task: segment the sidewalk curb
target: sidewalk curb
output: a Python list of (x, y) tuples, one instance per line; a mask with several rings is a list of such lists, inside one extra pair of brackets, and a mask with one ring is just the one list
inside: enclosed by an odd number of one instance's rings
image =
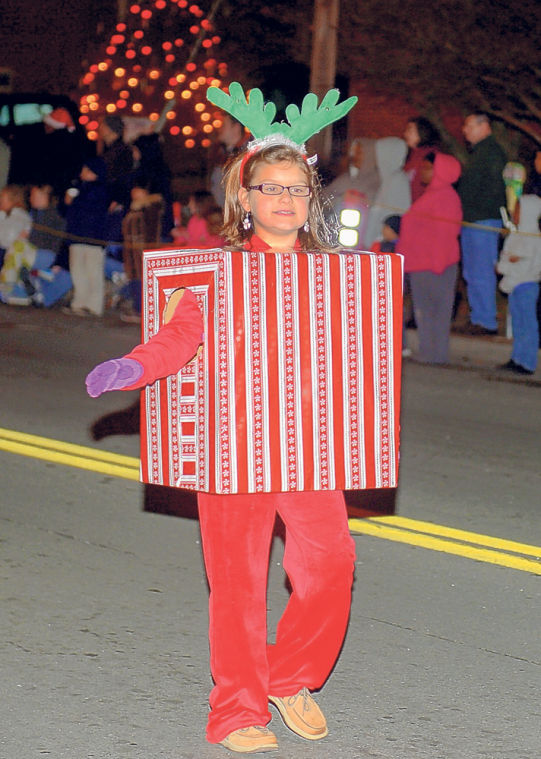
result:
[[(532, 375), (520, 375), (498, 368), (509, 360), (512, 350), (512, 340), (501, 335), (480, 337), (451, 332), (449, 342), (449, 363), (435, 368), (465, 371), (472, 371), (482, 375), (487, 381), (502, 382), (539, 387), (541, 386), (541, 355), (536, 372)], [(430, 366), (416, 360), (417, 334), (415, 329), (407, 329), (407, 344), (413, 351), (413, 356), (402, 359), (405, 366), (408, 362), (422, 366)]]

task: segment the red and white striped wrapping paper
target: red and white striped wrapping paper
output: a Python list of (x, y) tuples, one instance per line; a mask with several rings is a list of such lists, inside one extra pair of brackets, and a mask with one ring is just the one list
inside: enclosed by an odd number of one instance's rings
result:
[(159, 330), (168, 298), (175, 289), (187, 287), (194, 291), (204, 315), (205, 339), (199, 354), (177, 375), (158, 381), (144, 391), (142, 434), (142, 478), (145, 482), (221, 494), (307, 490), (386, 488), (397, 486), (402, 325), (402, 258), (394, 254), (296, 252), (282, 253), (217, 250), (152, 251), (145, 253), (144, 341)]

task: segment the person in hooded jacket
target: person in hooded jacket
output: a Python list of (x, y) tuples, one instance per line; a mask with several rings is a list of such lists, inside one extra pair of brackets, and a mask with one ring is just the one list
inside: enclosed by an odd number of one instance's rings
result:
[(375, 144), (376, 162), (381, 181), (368, 216), (368, 221), (364, 237), (364, 247), (369, 250), (375, 240), (379, 238), (384, 219), (391, 214), (402, 214), (411, 206), (411, 191), (408, 177), (403, 170), (408, 148), (404, 140), (397, 137), (386, 137), (377, 140)]
[(541, 237), (540, 233), (541, 197), (532, 194), (522, 195), (515, 212), (515, 223), (518, 223), (518, 232), (511, 232), (505, 241), (496, 270), (503, 276), (498, 286), (502, 291), (509, 294), (509, 308), (512, 322), (513, 344), (511, 359), (500, 368), (517, 374), (530, 375), (534, 373), (537, 367), (539, 343), (539, 329), (536, 311), (541, 277)]
[(362, 220), (359, 229), (359, 248), (364, 246), (364, 233), (370, 207), (373, 203), (381, 182), (376, 161), (375, 146), (376, 140), (369, 138), (355, 138), (349, 147), (344, 168), (329, 185), (326, 191), (336, 215), (340, 218), (341, 211), (349, 207), (358, 208), (362, 216)]
[(409, 274), (414, 312), (418, 330), (419, 346), (419, 360), (424, 363), (443, 364), (448, 362), (449, 335), (460, 251), (458, 238), (461, 230), (462, 210), (460, 198), (452, 185), (458, 180), (461, 170), (460, 162), (451, 155), (430, 153), (425, 158), (420, 169), (422, 180), (427, 186), (425, 191), (402, 217), (398, 251), (404, 255), (405, 272)]
[(347, 190), (353, 189), (361, 193), (367, 205), (371, 205), (374, 201), (381, 182), (376, 161), (375, 146), (376, 140), (369, 138), (356, 138), (352, 140), (347, 154), (345, 168), (329, 185), (327, 191), (332, 197), (333, 202), (339, 203)]

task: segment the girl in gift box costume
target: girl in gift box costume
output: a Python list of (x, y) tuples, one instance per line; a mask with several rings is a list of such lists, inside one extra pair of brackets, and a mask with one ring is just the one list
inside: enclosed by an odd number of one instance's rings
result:
[[(342, 491), (223, 494), (197, 493), (204, 559), (210, 588), (209, 627), (211, 670), (215, 685), (211, 693), (207, 739), (240, 753), (266, 752), (277, 748), (276, 736), (266, 727), (270, 720), (269, 703), (274, 705), (290, 730), (309, 741), (324, 738), (328, 732), (326, 721), (310, 692), (322, 686), (335, 663), (344, 638), (349, 615), (355, 555)], [(320, 205), (318, 178), (295, 127), (302, 127), (304, 139), (346, 113), (357, 102), (354, 97), (337, 106), (338, 91), (329, 92), (318, 109), (315, 95), (306, 96), (301, 113), (293, 105), (286, 110), (291, 126), (271, 124), (275, 111), (273, 104), (263, 105), (261, 93), (254, 89), (248, 102), (239, 84), (231, 84), (230, 95), (211, 87), (208, 98), (246, 123), (256, 139), (228, 164), (224, 179), (226, 192), (224, 234), (233, 246), (255, 251), (328, 250), (331, 244)], [(94, 397), (108, 390), (141, 388), (181, 369), (194, 356), (201, 342), (203, 320), (194, 295), (186, 289), (169, 321), (154, 337), (122, 358), (102, 363), (87, 376), (88, 393)], [(285, 524), (286, 536), (283, 564), (292, 586), (291, 596), (278, 625), (275, 644), (268, 644), (266, 598), (270, 546), (277, 514)]]

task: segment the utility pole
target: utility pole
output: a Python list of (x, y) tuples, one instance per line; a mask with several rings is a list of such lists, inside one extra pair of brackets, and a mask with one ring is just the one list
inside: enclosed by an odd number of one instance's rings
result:
[(117, 0), (117, 22), (121, 22), (125, 20), (127, 13), (127, 0)]
[[(317, 95), (319, 102), (329, 89), (334, 88), (336, 71), (337, 37), (340, 0), (314, 0), (314, 9), (310, 87), (310, 91)], [(326, 127), (322, 132), (314, 136), (311, 141), (311, 146), (324, 162), (330, 158), (332, 147), (332, 127)]]

